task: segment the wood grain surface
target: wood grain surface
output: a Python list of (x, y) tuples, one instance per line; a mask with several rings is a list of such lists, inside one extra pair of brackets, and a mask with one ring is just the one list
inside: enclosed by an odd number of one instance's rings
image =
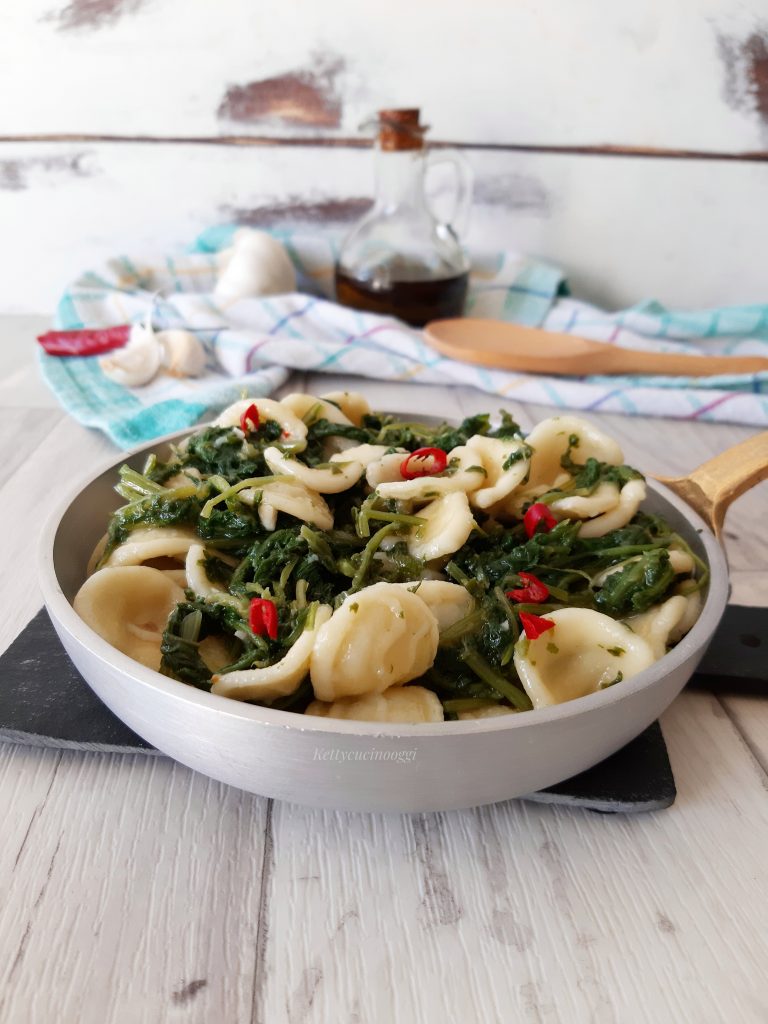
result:
[(677, 307), (760, 301), (765, 298), (763, 264), (768, 164), (768, 28), (764, 0), (709, 0), (677, 5), (655, 0), (632, 6), (593, 0), (552, 0), (547, 5), (487, 0), (480, 6), (424, 0), (417, 5), (391, 0), (386, 16), (343, 2), (220, 0), (214, 5), (173, 0), (7, 0), (0, 8), (0, 89), (8, 101), (0, 105), (0, 212), (4, 248), (15, 256), (4, 265), (0, 311), (27, 313), (52, 308), (69, 280), (115, 253), (170, 252), (189, 243), (201, 228), (233, 219), (255, 224), (322, 223), (343, 231), (371, 199), (370, 130), (360, 127), (380, 107), (421, 105), (435, 145), (463, 147), (476, 172), (475, 209), (469, 244), (524, 250), (564, 266), (576, 294), (615, 308), (653, 296)]
[[(407, 817), (311, 811), (229, 790), (165, 759), (49, 751), (0, 745), (0, 1000), (1, 1024), (209, 1024), (327, 1024), (329, 1020), (373, 1024), (381, 1021), (588, 1024), (764, 1022), (768, 1017), (765, 848), (768, 841), (768, 705), (764, 699), (726, 698), (686, 691), (662, 721), (679, 790), (673, 809), (631, 818), (514, 802), (465, 812)], [(0, 499), (1, 649), (5, 647), (41, 603), (34, 574), (35, 536), (47, 512), (47, 498), (112, 450), (107, 441), (62, 416), (31, 365), (31, 337), (41, 320), (0, 320), (0, 367), (13, 388), (0, 384), (0, 459), (5, 467)], [(744, 428), (595, 415), (640, 467), (677, 474), (751, 432)], [(768, 548), (760, 524), (767, 494), (764, 484), (730, 510), (726, 536), (736, 589), (767, 605)], [(364, 388), (378, 406), (455, 415), (487, 408), (488, 398), (470, 391), (365, 382)], [(552, 410), (507, 404), (526, 427)], [(354, 384), (353, 380), (323, 376), (323, 389)], [(291, 388), (314, 383), (298, 376)]]

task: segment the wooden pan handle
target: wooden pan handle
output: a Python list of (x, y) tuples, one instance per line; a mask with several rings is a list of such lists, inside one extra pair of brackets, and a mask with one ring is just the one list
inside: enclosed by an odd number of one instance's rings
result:
[(712, 527), (717, 537), (720, 538), (727, 509), (735, 499), (768, 477), (768, 432), (762, 432), (740, 443), (701, 465), (685, 478), (658, 478), (694, 508)]

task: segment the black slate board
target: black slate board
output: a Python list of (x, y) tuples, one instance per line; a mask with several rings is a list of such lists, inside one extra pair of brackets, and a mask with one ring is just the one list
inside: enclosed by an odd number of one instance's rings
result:
[[(0, 740), (44, 747), (158, 755), (157, 751), (130, 730), (101, 703), (76, 670), (56, 635), (45, 610), (41, 610), (0, 658)], [(651, 727), (616, 754), (589, 770), (565, 782), (526, 798), (539, 802), (565, 804), (605, 812), (632, 812), (661, 809), (671, 805), (677, 793), (663, 737), (658, 722)]]

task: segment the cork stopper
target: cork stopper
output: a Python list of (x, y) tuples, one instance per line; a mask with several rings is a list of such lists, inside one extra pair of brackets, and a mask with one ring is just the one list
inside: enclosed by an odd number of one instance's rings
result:
[(378, 124), (379, 128), (378, 139), (380, 148), (385, 151), (397, 151), (418, 150), (424, 147), (424, 135), (429, 127), (420, 123), (420, 108), (402, 108), (379, 110), (378, 115)]

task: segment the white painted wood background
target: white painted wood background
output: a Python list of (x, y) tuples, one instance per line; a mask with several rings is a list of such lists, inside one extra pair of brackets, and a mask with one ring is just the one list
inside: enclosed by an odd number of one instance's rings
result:
[(326, 230), (344, 230), (371, 191), (369, 152), (359, 148), (359, 123), (381, 106), (421, 104), (435, 140), (463, 146), (477, 174), (476, 211), (468, 241), (475, 246), (520, 248), (565, 266), (577, 294), (616, 307), (653, 295), (677, 306), (765, 300), (764, 242), (768, 225), (768, 14), (764, 0), (649, 0), (629, 5), (600, 0), (534, 2), (435, 0), (391, 0), (387, 6), (316, 0), (217, 0), (216, 4), (178, 0), (5, 0), (0, 9), (0, 310), (49, 312), (68, 278), (115, 252), (136, 253), (185, 245), (205, 226), (238, 216), (256, 223), (314, 223)]
[[(768, 897), (768, 701), (688, 691), (662, 718), (679, 793), (674, 808), (654, 814), (615, 816), (516, 802), (456, 813), (403, 816), (312, 811), (230, 790), (162, 757), (55, 752), (0, 743), (0, 1024), (448, 1024), (763, 1024), (768, 1018), (766, 901)], [(43, 327), (43, 318), (0, 318), (0, 593), (0, 651), (5, 648), (42, 604), (35, 576), (35, 539), (49, 510), (44, 501), (30, 501), (43, 479), (54, 493), (112, 450), (108, 440), (65, 416), (39, 379), (25, 340)], [(620, 441), (629, 460), (644, 469), (676, 475), (752, 433), (750, 428), (597, 415), (592, 418)], [(737, 602), (768, 605), (768, 545), (763, 525), (768, 483), (740, 499), (729, 514), (726, 537)], [(375, 405), (460, 416), (487, 407), (487, 397), (474, 391), (362, 382)], [(506, 403), (525, 427), (551, 411)], [(323, 376), (323, 388), (353, 384)], [(298, 376), (290, 387), (313, 383)]]

